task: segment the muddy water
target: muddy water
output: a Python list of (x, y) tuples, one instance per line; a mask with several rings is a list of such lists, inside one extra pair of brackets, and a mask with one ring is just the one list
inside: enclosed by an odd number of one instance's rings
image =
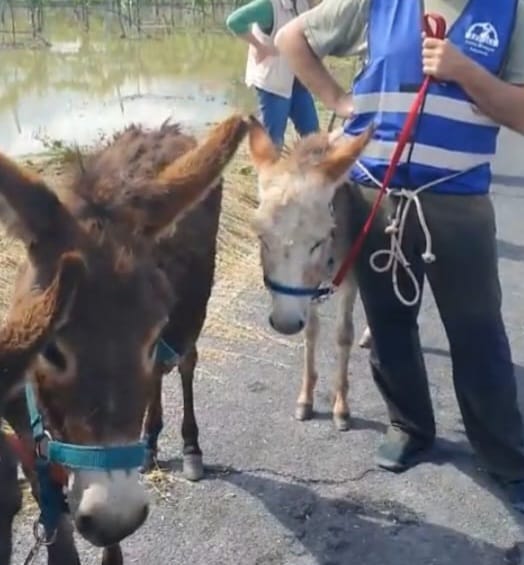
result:
[(17, 48), (0, 51), (0, 149), (11, 155), (25, 155), (48, 149), (53, 142), (88, 144), (135, 121), (154, 127), (168, 118), (183, 123), (197, 132), (208, 124), (225, 116), (235, 108), (253, 109), (252, 95), (243, 85), (245, 46), (226, 33), (206, 33), (184, 30), (168, 36), (145, 39), (120, 39), (116, 33), (109, 34), (102, 26), (92, 28), (89, 34), (83, 33), (76, 22), (55, 18), (45, 36), (53, 45), (46, 49)]

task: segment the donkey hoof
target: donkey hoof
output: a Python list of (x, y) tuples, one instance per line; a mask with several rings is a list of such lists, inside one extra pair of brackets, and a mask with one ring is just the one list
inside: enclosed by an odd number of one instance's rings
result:
[(156, 461), (157, 452), (151, 449), (147, 449), (146, 452), (144, 461), (142, 465), (139, 469), (140, 473), (147, 473), (153, 470), (156, 466), (157, 459)]
[(201, 454), (188, 454), (183, 456), (183, 474), (186, 479), (190, 481), (194, 482), (198, 481), (203, 478), (204, 474), (204, 469), (203, 462)]
[(337, 431), (347, 431), (351, 428), (350, 415), (347, 413), (343, 414), (334, 414), (333, 417), (334, 424)]
[(313, 405), (310, 403), (297, 403), (295, 414), (295, 418), (300, 421), (312, 420), (313, 416)]

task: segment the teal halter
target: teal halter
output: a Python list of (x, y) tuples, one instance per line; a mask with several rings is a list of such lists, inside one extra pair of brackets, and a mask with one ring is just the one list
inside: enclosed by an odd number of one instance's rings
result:
[[(143, 463), (145, 458), (147, 439), (134, 443), (123, 445), (102, 446), (96, 445), (78, 445), (54, 440), (44, 426), (43, 420), (38, 408), (35, 394), (32, 384), (28, 382), (25, 386), (25, 396), (35, 448), (36, 460), (35, 464), (40, 490), (40, 502), (41, 514), (39, 520), (45, 531), (47, 540), (53, 540), (61, 514), (67, 512), (68, 508), (61, 485), (57, 483), (51, 478), (50, 465), (55, 464), (71, 469), (79, 469), (101, 471), (125, 470), (138, 469)], [(157, 352), (157, 360), (163, 362), (176, 362), (180, 356), (163, 340), (159, 341)]]

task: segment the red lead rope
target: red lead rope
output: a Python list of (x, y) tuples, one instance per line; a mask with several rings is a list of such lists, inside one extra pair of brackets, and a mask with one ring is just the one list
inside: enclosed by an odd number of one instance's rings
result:
[[(35, 469), (35, 455), (32, 443), (26, 443), (19, 437), (13, 433), (7, 432), (5, 436), (7, 443), (19, 461), (25, 469)], [(52, 479), (59, 484), (64, 486), (67, 485), (68, 479), (67, 471), (62, 467), (55, 464), (50, 464), (50, 470)]]
[[(363, 245), (365, 239), (378, 212), (379, 206), (384, 196), (398, 165), (401, 156), (411, 136), (414, 125), (424, 101), (431, 80), (431, 76), (426, 76), (409, 111), (406, 121), (400, 135), (394, 152), (385, 175), (379, 192), (366, 222), (358, 236), (333, 279), (332, 284), (334, 288), (338, 287), (354, 264)], [(428, 14), (424, 16), (424, 27), (426, 36), (444, 39), (446, 32), (446, 21), (442, 16), (435, 14)], [(433, 22), (435, 26), (433, 30)]]

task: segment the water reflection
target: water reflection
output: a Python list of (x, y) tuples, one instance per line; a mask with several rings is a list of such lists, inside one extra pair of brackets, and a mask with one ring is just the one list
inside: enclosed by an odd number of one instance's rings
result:
[(169, 118), (197, 130), (231, 112), (231, 108), (251, 109), (253, 104), (252, 97), (243, 84), (245, 50), (242, 44), (225, 34), (198, 35), (186, 33), (155, 39), (131, 40), (103, 39), (92, 31), (89, 35), (72, 35), (70, 28), (61, 36), (58, 32), (52, 39), (52, 48), (45, 50), (16, 50), (3, 52), (0, 70), (0, 148), (13, 156), (41, 151), (44, 147), (41, 138), (58, 139), (70, 143), (88, 144), (98, 138), (102, 131), (107, 135), (133, 121), (154, 127)]

